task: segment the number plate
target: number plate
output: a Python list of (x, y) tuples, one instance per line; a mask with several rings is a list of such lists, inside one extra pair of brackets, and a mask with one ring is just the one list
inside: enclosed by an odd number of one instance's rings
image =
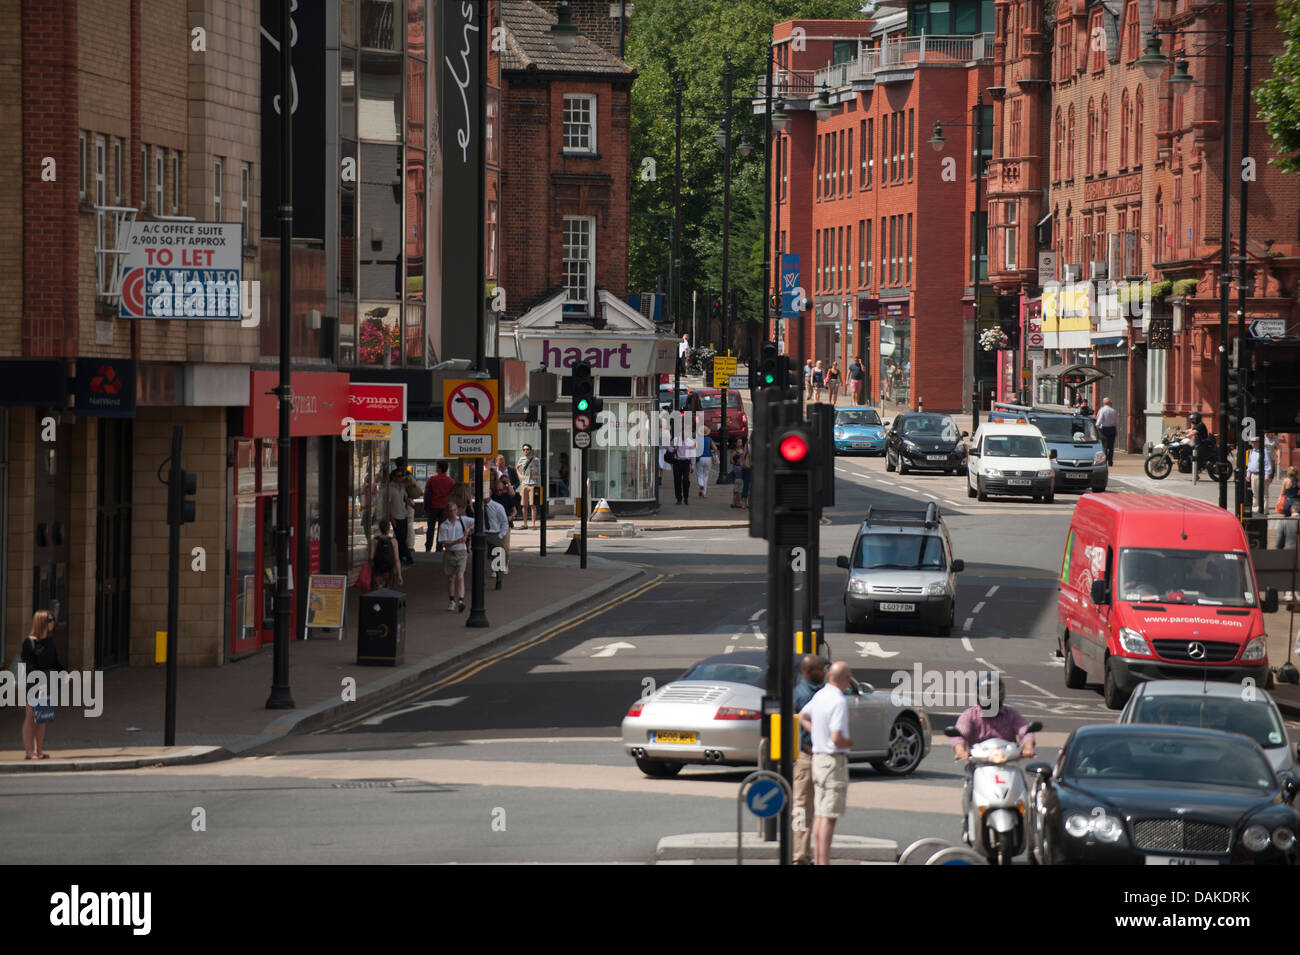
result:
[(912, 603), (881, 603), (877, 606), (881, 611), (888, 612), (910, 613), (916, 611), (916, 605)]
[(1223, 864), (1218, 860), (1201, 858), (1147, 855), (1145, 859), (1145, 864), (1150, 865), (1216, 865)]
[(655, 743), (680, 744), (696, 744), (698, 741), (698, 734), (694, 733), (671, 731), (655, 731), (651, 733), (650, 742)]
[(926, 459), (930, 461), (945, 461), (949, 455), (942, 454), (927, 454)]
[(1008, 485), (1013, 486), (1030, 486), (1032, 482), (1028, 479), (1008, 479)]
[(1063, 472), (1065, 477), (1072, 479), (1085, 479), (1089, 476), (1087, 472), (1073, 471)]
[(873, 446), (869, 443), (863, 442), (857, 442), (852, 445), (856, 449), (868, 449)]

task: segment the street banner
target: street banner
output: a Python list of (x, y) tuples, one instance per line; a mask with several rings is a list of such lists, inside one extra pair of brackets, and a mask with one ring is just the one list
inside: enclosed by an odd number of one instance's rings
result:
[[(796, 298), (806, 299), (806, 294), (801, 286), (800, 254), (781, 254), (781, 318), (786, 319), (797, 318), (801, 310), (796, 308)], [(806, 301), (802, 301), (797, 304), (806, 305)]]

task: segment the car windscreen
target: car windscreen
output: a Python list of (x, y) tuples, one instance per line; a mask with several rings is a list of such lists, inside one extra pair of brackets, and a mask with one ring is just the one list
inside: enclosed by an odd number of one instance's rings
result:
[(1118, 586), (1120, 600), (1232, 607), (1253, 607), (1257, 601), (1246, 556), (1240, 553), (1168, 548), (1125, 548), (1120, 551)]
[(933, 535), (909, 534), (868, 533), (861, 536), (853, 567), (862, 569), (885, 568), (914, 569), (945, 569), (946, 563), (941, 537)]
[(1276, 789), (1277, 783), (1272, 769), (1257, 747), (1247, 740), (1198, 738), (1194, 739), (1143, 734), (1119, 738), (1106, 734), (1075, 740), (1071, 746), (1063, 776), (1086, 784), (1091, 779), (1143, 780), (1148, 782), (1222, 786), (1262, 793)]
[(761, 688), (766, 686), (764, 671), (761, 667), (751, 665), (727, 663), (699, 663), (681, 676), (678, 680), (687, 681), (730, 682), (746, 684)]
[(959, 432), (955, 423), (950, 417), (942, 415), (912, 415), (903, 419), (901, 427), (902, 434), (907, 437), (928, 437), (954, 442), (960, 440)]
[(837, 413), (835, 420), (835, 427), (854, 426), (869, 426), (880, 425), (880, 419), (878, 413), (873, 409), (865, 409), (863, 410), (845, 410)]
[[(701, 410), (718, 410), (721, 406), (721, 394), (699, 394), (699, 401)], [(727, 409), (740, 409), (742, 405), (740, 393), (736, 391), (728, 390)]]
[(1272, 706), (1262, 700), (1247, 701), (1237, 698), (1162, 695), (1146, 695), (1136, 703), (1131, 722), (1188, 726), (1236, 733), (1251, 738), (1262, 747), (1271, 748), (1287, 745), (1286, 733)]
[(1094, 443), (1099, 440), (1094, 422), (1085, 416), (1043, 416), (1031, 415), (1028, 421), (1040, 430), (1046, 440), (1056, 442)]
[(984, 455), (991, 457), (1044, 458), (1048, 457), (1043, 438), (1031, 435), (990, 435), (984, 439)]

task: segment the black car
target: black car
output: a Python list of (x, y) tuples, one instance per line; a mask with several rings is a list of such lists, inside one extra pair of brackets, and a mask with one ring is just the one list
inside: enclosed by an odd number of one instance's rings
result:
[(1300, 815), (1294, 805), (1300, 781), (1289, 774), (1279, 778), (1256, 743), (1242, 735), (1173, 725), (1089, 725), (1070, 734), (1054, 765), (1039, 762), (1026, 767), (1037, 776), (1032, 785), (1029, 812), (1029, 858), (1034, 864), (1296, 864)]
[(970, 433), (960, 430), (949, 415), (934, 413), (904, 413), (888, 423), (889, 429), (885, 454), (887, 470), (904, 474), (911, 470), (939, 470), (949, 473), (965, 473), (967, 462), (964, 439)]

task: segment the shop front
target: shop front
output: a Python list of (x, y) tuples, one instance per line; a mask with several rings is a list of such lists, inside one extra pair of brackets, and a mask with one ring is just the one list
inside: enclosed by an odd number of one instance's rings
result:
[(910, 303), (906, 298), (900, 301), (881, 300), (880, 307), (877, 378), (880, 403), (909, 407), (912, 388), (911, 365), (912, 345)]
[(548, 455), (544, 463), (553, 507), (575, 506), (583, 485), (579, 452), (573, 450), (569, 398), (572, 366), (579, 361), (590, 364), (605, 411), (587, 459), (591, 499), (605, 498), (615, 510), (629, 513), (655, 505), (659, 432), (657, 397), (659, 375), (675, 370), (677, 341), (671, 334), (661, 333), (649, 319), (601, 289), (603, 321), (598, 324), (563, 319), (563, 292), (543, 302), (512, 323), (502, 324), (501, 357), (522, 359), (530, 370), (543, 369), (561, 377), (558, 401), (548, 408), (546, 431)]
[(272, 390), (279, 383), (277, 372), (251, 371), (250, 402), (243, 415), (243, 425), (230, 440), (231, 495), (229, 606), (233, 608), (230, 625), (230, 656), (251, 653), (274, 641), (274, 595), (277, 587), (275, 534), (280, 507), (288, 507), (291, 531), (289, 589), (293, 603), (294, 635), (301, 633), (303, 609), (298, 598), (308, 575), (331, 569), (321, 541), (331, 539), (338, 520), (333, 508), (335, 477), (334, 457), (348, 411), (348, 375), (332, 373), (294, 373), (291, 378), (292, 396), (290, 459), (291, 489), (289, 501), (280, 500), (278, 485), (279, 449), (279, 402)]

